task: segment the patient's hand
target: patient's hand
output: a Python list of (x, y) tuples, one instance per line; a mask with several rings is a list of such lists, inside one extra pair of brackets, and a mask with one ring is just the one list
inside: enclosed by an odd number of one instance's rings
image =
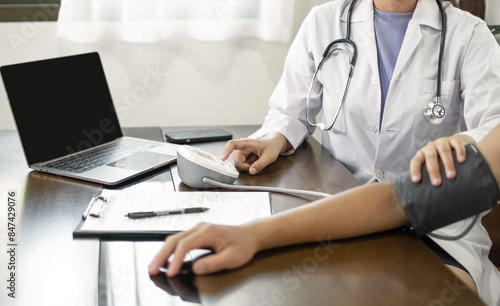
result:
[(225, 226), (202, 223), (189, 230), (175, 235), (168, 236), (164, 245), (149, 265), (149, 274), (154, 275), (159, 274), (159, 268), (165, 266), (169, 257), (173, 254), (174, 258), (169, 262), (167, 276), (172, 277), (176, 275), (180, 270), (182, 266), (184, 257), (188, 251), (196, 249), (212, 249), (214, 253), (200, 258), (193, 263), (192, 268), (194, 273), (200, 275), (212, 273), (225, 269), (233, 269), (242, 266), (250, 261), (257, 251), (257, 241), (255, 231), (250, 230), (244, 226)]
[(466, 156), (465, 145), (469, 143), (476, 143), (470, 136), (458, 134), (453, 136), (440, 138), (429, 143), (418, 151), (412, 159), (410, 163), (410, 169), (412, 181), (416, 183), (421, 181), (421, 170), (422, 166), (425, 162), (432, 185), (439, 186), (442, 182), (439, 165), (438, 158), (440, 158), (444, 166), (445, 174), (448, 179), (453, 179), (456, 175), (452, 150), (456, 150), (457, 161), (461, 163), (465, 162)]

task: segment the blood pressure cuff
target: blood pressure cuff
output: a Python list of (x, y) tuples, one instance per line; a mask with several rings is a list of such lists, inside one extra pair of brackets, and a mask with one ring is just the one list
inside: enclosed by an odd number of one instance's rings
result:
[(451, 180), (446, 178), (441, 160), (439, 162), (442, 180), (442, 184), (436, 187), (431, 184), (425, 164), (422, 169), (422, 178), (420, 183), (413, 183), (408, 173), (391, 180), (392, 185), (410, 222), (410, 230), (420, 237), (434, 230), (493, 208), (499, 201), (499, 190), (491, 169), (482, 155), (475, 145), (466, 145), (466, 161), (462, 163), (457, 163), (456, 154), (453, 150), (454, 162), (457, 176)]

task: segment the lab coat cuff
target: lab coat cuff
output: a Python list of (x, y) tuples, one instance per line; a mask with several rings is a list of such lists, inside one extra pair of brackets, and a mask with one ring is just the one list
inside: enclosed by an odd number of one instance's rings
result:
[(493, 120), (489, 122), (488, 122), (477, 128), (462, 132), (460, 134), (469, 136), (470, 137), (474, 139), (475, 143), (479, 143), (490, 131), (498, 125), (500, 124), (500, 120)]
[(465, 135), (470, 137), (477, 143), (483, 139), (481, 138), (484, 138), (485, 134), (477, 131), (468, 131), (466, 132), (459, 133), (459, 135)]
[(280, 112), (271, 110), (266, 119), (261, 129), (260, 129), (251, 135), (250, 138), (258, 138), (262, 137), (267, 134), (272, 132), (276, 132), (280, 133), (285, 136), (285, 137), (291, 145), (293, 147), (287, 151), (282, 153), (282, 155), (289, 155), (294, 153), (295, 151), (310, 134), (308, 129), (304, 125), (303, 123), (296, 119)]
[(428, 172), (424, 164), (422, 168), (422, 178), (420, 183), (412, 183), (409, 173), (397, 177), (390, 181), (409, 220), (409, 229), (420, 237), (434, 230), (488, 210), (492, 208), (498, 204), (499, 196), (498, 186), (489, 166), (480, 152), (474, 144), (467, 144), (466, 149), (466, 162), (458, 163), (454, 152), (454, 161), (457, 175), (455, 179), (447, 179), (444, 172), (444, 165), (439, 161), (442, 179), (442, 184), (436, 187), (431, 184)]
[[(272, 132), (277, 132), (266, 128), (261, 128), (249, 136), (249, 138), (256, 139), (260, 139), (267, 134), (271, 133)], [(296, 150), (292, 143), (292, 148), (286, 151), (281, 153), (280, 155), (289, 155), (293, 154)]]

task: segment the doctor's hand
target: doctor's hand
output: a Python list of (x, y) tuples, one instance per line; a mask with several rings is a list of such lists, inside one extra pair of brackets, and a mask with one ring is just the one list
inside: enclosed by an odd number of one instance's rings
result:
[(466, 161), (466, 154), (465, 145), (469, 143), (476, 143), (470, 136), (459, 134), (453, 136), (440, 138), (429, 143), (418, 151), (412, 159), (410, 163), (410, 170), (412, 181), (416, 183), (421, 181), (421, 172), (422, 166), (425, 162), (426, 166), (432, 185), (439, 186), (442, 182), (438, 158), (440, 158), (443, 164), (446, 176), (448, 179), (452, 179), (456, 177), (456, 173), (452, 151), (456, 150), (457, 160), (460, 164)]
[(233, 160), (236, 168), (241, 171), (247, 171), (252, 175), (258, 173), (278, 158), (280, 154), (288, 150), (292, 147), (283, 134), (279, 133), (271, 133), (266, 135), (259, 139), (250, 139), (232, 140), (227, 143), (221, 158), (224, 162), (232, 152), (233, 154)]
[(200, 258), (193, 263), (192, 268), (193, 272), (198, 275), (202, 275), (216, 272), (225, 269), (233, 269), (242, 266), (250, 261), (258, 250), (257, 234), (248, 227), (244, 226), (226, 226), (201, 223), (189, 230), (175, 235), (168, 236), (164, 245), (149, 265), (149, 274), (154, 275), (159, 274), (159, 268), (164, 267), (172, 253), (174, 258), (169, 262), (167, 269), (167, 277), (173, 277), (179, 273), (185, 256), (188, 251), (196, 249), (212, 249), (214, 253)]

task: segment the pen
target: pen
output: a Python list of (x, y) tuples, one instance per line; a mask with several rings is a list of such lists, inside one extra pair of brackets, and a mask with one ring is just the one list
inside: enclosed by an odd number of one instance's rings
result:
[(170, 210), (153, 211), (141, 212), (130, 212), (125, 215), (127, 217), (131, 219), (147, 218), (152, 217), (166, 215), (188, 214), (193, 213), (199, 213), (204, 212), (209, 210), (209, 208), (205, 207), (191, 207), (193, 208), (189, 208)]

